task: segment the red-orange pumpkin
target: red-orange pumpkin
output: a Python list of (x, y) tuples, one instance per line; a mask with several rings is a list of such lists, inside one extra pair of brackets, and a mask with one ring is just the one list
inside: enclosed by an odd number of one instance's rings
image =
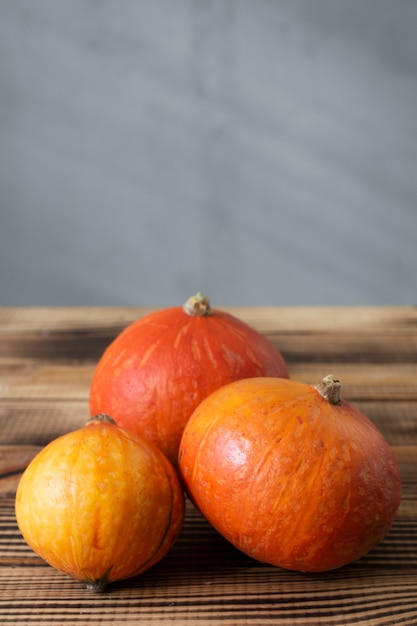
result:
[(216, 309), (212, 310), (208, 299), (199, 294), (185, 303), (184, 307), (175, 307), (153, 312), (129, 325), (107, 348), (99, 361), (92, 380), (90, 392), (90, 411), (92, 415), (102, 412), (109, 414), (121, 426), (134, 431), (155, 443), (176, 466), (178, 447), (184, 427), (189, 417), (200, 401), (220, 386), (238, 379), (259, 376), (277, 376), (288, 377), (288, 369), (281, 354), (271, 341), (242, 321), (228, 313)]
[(46, 446), (28, 465), (19, 483), (16, 498), (16, 518), (23, 537), (32, 549), (53, 567), (84, 583), (93, 591), (103, 591), (108, 583), (132, 577), (150, 568), (167, 554), (180, 532), (184, 517), (184, 493), (176, 472), (162, 453), (152, 444), (120, 428), (106, 416), (100, 416), (82, 428), (59, 437)]
[(391, 448), (379, 430), (364, 414), (339, 396), (340, 384), (329, 375), (316, 386), (289, 380), (265, 378), (242, 380), (223, 387), (204, 400), (192, 415), (184, 431), (179, 453), (179, 465), (184, 484), (191, 498), (203, 515), (222, 535), (243, 552), (258, 560), (288, 569), (313, 572), (337, 568), (361, 557), (382, 540), (390, 528), (396, 515), (401, 495), (401, 482), (398, 464)]

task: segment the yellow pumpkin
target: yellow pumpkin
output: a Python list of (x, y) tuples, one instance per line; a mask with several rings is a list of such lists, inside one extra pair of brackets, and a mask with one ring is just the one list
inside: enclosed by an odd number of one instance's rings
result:
[(47, 445), (30, 463), (23, 474), (18, 486), (15, 506), (17, 522), (23, 537), (32, 549), (53, 567), (84, 583), (93, 591), (103, 591), (110, 582), (132, 577), (146, 570), (158, 562), (168, 552), (179, 534), (184, 518), (184, 494), (176, 472), (169, 461), (154, 445), (123, 429), (104, 416), (100, 416), (80, 429), (62, 436)]

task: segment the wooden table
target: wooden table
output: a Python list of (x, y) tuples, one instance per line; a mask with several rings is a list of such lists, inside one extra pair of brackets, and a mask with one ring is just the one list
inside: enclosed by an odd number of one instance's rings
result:
[(19, 477), (31, 458), (52, 438), (83, 425), (88, 418), (89, 385), (96, 362), (106, 345), (127, 324), (150, 310), (139, 308), (0, 308), (0, 624), (9, 625), (75, 624), (79, 625), (138, 624), (267, 625), (349, 624), (390, 625), (417, 625), (417, 308), (232, 308), (228, 309), (274, 340), (287, 360), (292, 378), (314, 383), (330, 372), (341, 379), (343, 397), (355, 404), (375, 422), (392, 445), (402, 467), (403, 497), (397, 518), (387, 538), (364, 558), (339, 570), (317, 575), (289, 572), (250, 560), (229, 545), (188, 505), (184, 529), (175, 547), (163, 561), (137, 578), (113, 584), (106, 594), (95, 595), (41, 561), (26, 545), (17, 529), (14, 513), (14, 496)]

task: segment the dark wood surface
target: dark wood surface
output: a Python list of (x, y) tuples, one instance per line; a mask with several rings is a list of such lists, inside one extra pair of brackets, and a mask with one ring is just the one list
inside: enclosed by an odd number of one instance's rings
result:
[(271, 338), (286, 357), (292, 378), (314, 383), (329, 372), (341, 379), (343, 396), (364, 411), (379, 427), (393, 447), (401, 465), (404, 494), (397, 519), (386, 539), (362, 559), (331, 573), (312, 575), (290, 572), (253, 561), (230, 546), (188, 505), (185, 525), (179, 541), (165, 559), (149, 571), (133, 579), (113, 584), (106, 594), (95, 595), (43, 562), (27, 547), (17, 528), (14, 512), (15, 492), (21, 473), (34, 455), (49, 441), (63, 433), (83, 425), (88, 418), (88, 392), (93, 369), (104, 348), (125, 325), (150, 310), (142, 308), (0, 308), (0, 624), (10, 625), (76, 624), (94, 626), (109, 624), (191, 624), (239, 626), (244, 624), (313, 625), (417, 625), (417, 308), (243, 308), (228, 309)]

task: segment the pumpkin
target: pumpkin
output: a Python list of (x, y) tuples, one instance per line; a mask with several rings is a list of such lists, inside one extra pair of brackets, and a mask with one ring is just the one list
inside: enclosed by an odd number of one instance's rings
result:
[(121, 426), (137, 433), (156, 444), (176, 467), (180, 439), (186, 422), (201, 400), (221, 386), (237, 379), (260, 376), (277, 376), (288, 377), (288, 370), (284, 359), (273, 343), (256, 330), (229, 313), (211, 308), (208, 298), (198, 294), (188, 300), (183, 307), (174, 307), (152, 312), (129, 325), (113, 340), (99, 360), (92, 379), (90, 390), (90, 411), (92, 415), (103, 412), (109, 414)]
[(376, 426), (357, 408), (340, 398), (340, 382), (328, 375), (317, 385), (282, 379), (262, 378), (237, 381), (214, 392), (197, 407), (184, 430), (179, 452), (179, 469), (186, 491), (203, 516), (233, 545), (254, 559), (291, 570), (314, 572), (335, 569), (361, 557), (383, 539), (393, 523), (401, 499), (401, 481), (398, 463), (390, 446)]
[(180, 532), (184, 517), (184, 493), (176, 471), (160, 451), (150, 443), (121, 429), (109, 418), (99, 416), (82, 428), (59, 437), (47, 445), (30, 463), (20, 479), (16, 496), (16, 516), (19, 528), (28, 545), (51, 566), (86, 584), (92, 591), (103, 591), (108, 583), (132, 577), (150, 568), (167, 554)]

